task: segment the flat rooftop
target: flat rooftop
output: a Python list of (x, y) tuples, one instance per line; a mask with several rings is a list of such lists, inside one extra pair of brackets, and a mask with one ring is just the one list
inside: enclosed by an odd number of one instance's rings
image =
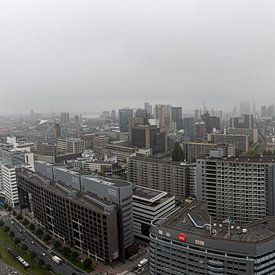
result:
[(275, 157), (247, 157), (243, 156), (237, 157), (222, 157), (220, 158), (207, 156), (203, 156), (198, 159), (209, 160), (213, 160), (231, 162), (238, 162), (255, 163), (274, 163), (275, 161)]
[(212, 220), (211, 223), (212, 232), (210, 236), (210, 217), (207, 212), (204, 202), (193, 201), (192, 203), (186, 203), (184, 207), (180, 209), (165, 221), (156, 221), (156, 226), (158, 222), (160, 226), (178, 230), (180, 231), (214, 239), (219, 239), (243, 242), (254, 243), (260, 242), (270, 238), (275, 238), (275, 217), (269, 217), (260, 221), (246, 225), (239, 225), (233, 223), (229, 224), (224, 221), (224, 223), (218, 223)]
[(124, 187), (128, 186), (132, 186), (132, 184), (130, 182), (123, 180), (111, 178), (108, 178), (96, 175), (90, 175), (92, 174), (83, 176), (83, 178), (85, 178), (89, 180), (103, 184), (110, 186)]
[(133, 199), (136, 199), (150, 203), (156, 202), (167, 195), (167, 192), (162, 191), (149, 188), (141, 186), (138, 186), (136, 185), (133, 191)]

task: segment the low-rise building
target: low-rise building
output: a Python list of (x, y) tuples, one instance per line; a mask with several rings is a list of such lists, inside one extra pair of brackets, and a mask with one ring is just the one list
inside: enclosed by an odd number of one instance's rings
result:
[(135, 186), (133, 192), (133, 216), (134, 236), (144, 239), (149, 240), (149, 235), (151, 223), (155, 219), (160, 217), (164, 217), (168, 214), (175, 209), (175, 196), (170, 196), (165, 192), (141, 186)]

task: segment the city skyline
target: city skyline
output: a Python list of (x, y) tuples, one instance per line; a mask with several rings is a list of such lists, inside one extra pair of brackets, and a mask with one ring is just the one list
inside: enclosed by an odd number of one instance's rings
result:
[(270, 1), (227, 1), (171, 1), (168, 6), (167, 1), (159, 1), (157, 6), (151, 1), (109, 1), (105, 2), (99, 1), (80, 3), (76, 1), (66, 1), (66, 5), (55, 1), (40, 2), (29, 0), (28, 2), (16, 1), (1, 1), (0, 6), (0, 29), (1, 43), (0, 48), (1, 72), (0, 94), (1, 98), (0, 113), (26, 113), (31, 109), (79, 112), (79, 111), (97, 113), (103, 109), (118, 108), (122, 106), (141, 106), (145, 100), (158, 103), (168, 102), (186, 109), (197, 108), (205, 101), (214, 108), (231, 110), (238, 101), (245, 100), (256, 101), (259, 105), (265, 102), (273, 103), (274, 43), (275, 19), (273, 15), (275, 8), (275, 3)]

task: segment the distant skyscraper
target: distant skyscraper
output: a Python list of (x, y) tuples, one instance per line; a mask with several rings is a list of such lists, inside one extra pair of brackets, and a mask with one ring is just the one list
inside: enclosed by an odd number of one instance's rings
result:
[(80, 117), (77, 115), (75, 115), (74, 119), (74, 123), (77, 135), (78, 137), (80, 134), (81, 127), (80, 122)]
[(267, 106), (266, 105), (262, 105), (261, 108), (261, 115), (262, 117), (266, 117), (267, 115)]
[(69, 122), (69, 113), (67, 112), (63, 112), (62, 111), (60, 120), (61, 124), (68, 124)]
[(183, 120), (183, 124), (184, 134), (185, 136), (189, 136), (191, 139), (194, 138), (195, 134), (195, 119), (192, 117), (188, 118), (184, 118)]
[(114, 119), (116, 119), (116, 111), (115, 110), (111, 110), (111, 117)]
[(194, 113), (195, 118), (195, 122), (198, 122), (196, 121), (200, 120), (200, 111), (199, 110), (195, 110)]
[(159, 104), (155, 105), (155, 118), (159, 120), (160, 129), (169, 129), (170, 125), (170, 123), (172, 120), (172, 106), (170, 105), (166, 105)]
[(61, 129), (58, 121), (56, 120), (54, 127), (54, 135), (55, 139), (57, 139), (61, 137)]
[(244, 102), (240, 102), (240, 115), (243, 114), (251, 114), (251, 106), (250, 102), (246, 101), (242, 101)]
[(133, 116), (133, 110), (128, 108), (123, 108), (125, 109), (120, 109), (119, 112), (119, 121), (120, 131), (123, 132), (129, 132), (129, 118), (132, 118)]
[(144, 104), (144, 108), (151, 116), (153, 113), (152, 104), (151, 106), (149, 102), (145, 102)]
[(178, 131), (179, 130), (183, 128), (182, 110), (182, 107), (172, 107), (172, 121), (176, 123), (176, 127)]

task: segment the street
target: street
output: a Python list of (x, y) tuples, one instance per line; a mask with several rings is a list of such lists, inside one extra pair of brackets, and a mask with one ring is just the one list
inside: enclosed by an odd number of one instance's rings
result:
[(54, 272), (69, 275), (73, 274), (78, 275), (86, 274), (80, 271), (74, 267), (63, 258), (63, 264), (56, 264), (51, 258), (54, 254), (53, 252), (49, 251), (47, 246), (29, 232), (25, 227), (20, 224), (17, 220), (10, 216), (4, 216), (2, 219), (6, 225), (10, 228), (10, 230), (14, 232), (15, 236), (21, 240), (21, 244), (27, 244), (29, 251), (34, 251), (37, 255), (37, 259), (44, 259), (45, 264), (49, 264)]

